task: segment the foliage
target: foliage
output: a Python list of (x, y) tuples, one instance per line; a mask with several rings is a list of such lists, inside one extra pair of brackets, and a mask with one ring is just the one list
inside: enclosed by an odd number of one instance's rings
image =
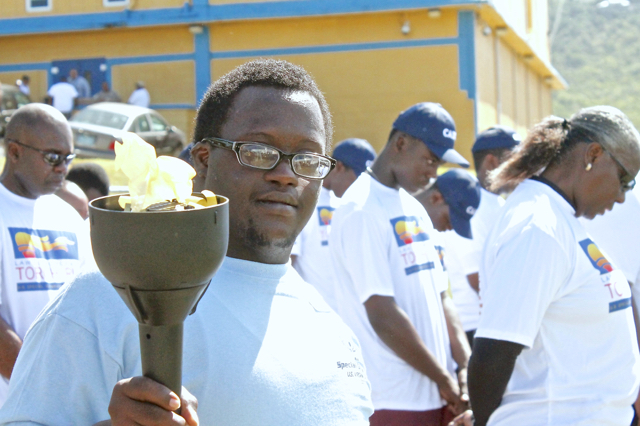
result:
[[(568, 90), (558, 91), (554, 94), (553, 105), (554, 114), (567, 118), (582, 107), (605, 104), (615, 106), (627, 114), (637, 127), (640, 127), (640, 27), (640, 0), (632, 0), (630, 5), (626, 7), (614, 4), (604, 8), (598, 6), (599, 0), (565, 0), (557, 33), (552, 43), (552, 63), (569, 84)], [(560, 0), (549, 0), (550, 19), (549, 24), (552, 29)]]

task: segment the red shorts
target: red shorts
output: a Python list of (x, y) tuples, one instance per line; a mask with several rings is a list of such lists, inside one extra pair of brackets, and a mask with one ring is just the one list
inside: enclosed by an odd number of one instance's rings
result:
[(452, 413), (445, 406), (440, 409), (421, 411), (387, 410), (376, 410), (370, 418), (370, 426), (446, 426), (454, 417)]

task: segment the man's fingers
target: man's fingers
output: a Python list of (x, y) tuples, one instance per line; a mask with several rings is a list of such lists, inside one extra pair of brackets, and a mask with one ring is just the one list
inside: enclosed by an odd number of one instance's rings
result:
[(115, 385), (114, 392), (120, 387), (123, 395), (131, 399), (143, 402), (147, 402), (156, 405), (169, 411), (174, 411), (181, 407), (180, 397), (163, 385), (149, 378), (139, 376), (122, 380)]
[(198, 400), (184, 387), (182, 389), (182, 409), (181, 414), (189, 426), (199, 426), (199, 419), (197, 413)]

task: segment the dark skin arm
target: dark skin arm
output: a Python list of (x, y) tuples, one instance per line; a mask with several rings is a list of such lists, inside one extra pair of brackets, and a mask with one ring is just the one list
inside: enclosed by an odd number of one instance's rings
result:
[(470, 286), (478, 293), (479, 293), (479, 274), (477, 273), (473, 273), (466, 276)]
[(6, 322), (1, 316), (0, 318), (0, 374), (7, 379), (10, 379), (17, 357), (22, 345), (22, 341), (15, 331)]
[(500, 404), (506, 388), (513, 371), (516, 359), (525, 346), (513, 342), (475, 337), (473, 352), (470, 360), (468, 373), (470, 398), (475, 418), (475, 426), (485, 426), (490, 416)]
[(442, 398), (446, 400), (450, 409), (456, 414), (464, 411), (464, 404), (460, 398), (460, 390), (456, 382), (448, 372), (444, 366), (440, 365), (434, 356), (421, 339), (405, 312), (396, 304), (393, 297), (373, 295), (364, 304), (370, 322), (375, 332), (386, 345), (394, 351), (396, 355), (420, 372), (428, 377), (437, 384)]
[(469, 359), (471, 351), (467, 338), (459, 318), (457, 311), (453, 302), (446, 292), (441, 293), (443, 307), (453, 358), (458, 366), (458, 381), (462, 394), (468, 394), (467, 383), (467, 371)]

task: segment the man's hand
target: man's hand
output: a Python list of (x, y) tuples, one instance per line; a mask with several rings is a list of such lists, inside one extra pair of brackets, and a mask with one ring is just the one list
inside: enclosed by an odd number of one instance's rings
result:
[(451, 422), (450, 422), (448, 426), (474, 426), (474, 422), (473, 413), (471, 410), (467, 410), (462, 414), (458, 416)]
[[(182, 387), (182, 400), (173, 392), (161, 384), (145, 377), (134, 377), (119, 381), (114, 388), (108, 410), (111, 418), (111, 425), (118, 426), (140, 425), (169, 426), (198, 426), (199, 422), (197, 414), (197, 399)], [(174, 413), (181, 407), (180, 415)]]

